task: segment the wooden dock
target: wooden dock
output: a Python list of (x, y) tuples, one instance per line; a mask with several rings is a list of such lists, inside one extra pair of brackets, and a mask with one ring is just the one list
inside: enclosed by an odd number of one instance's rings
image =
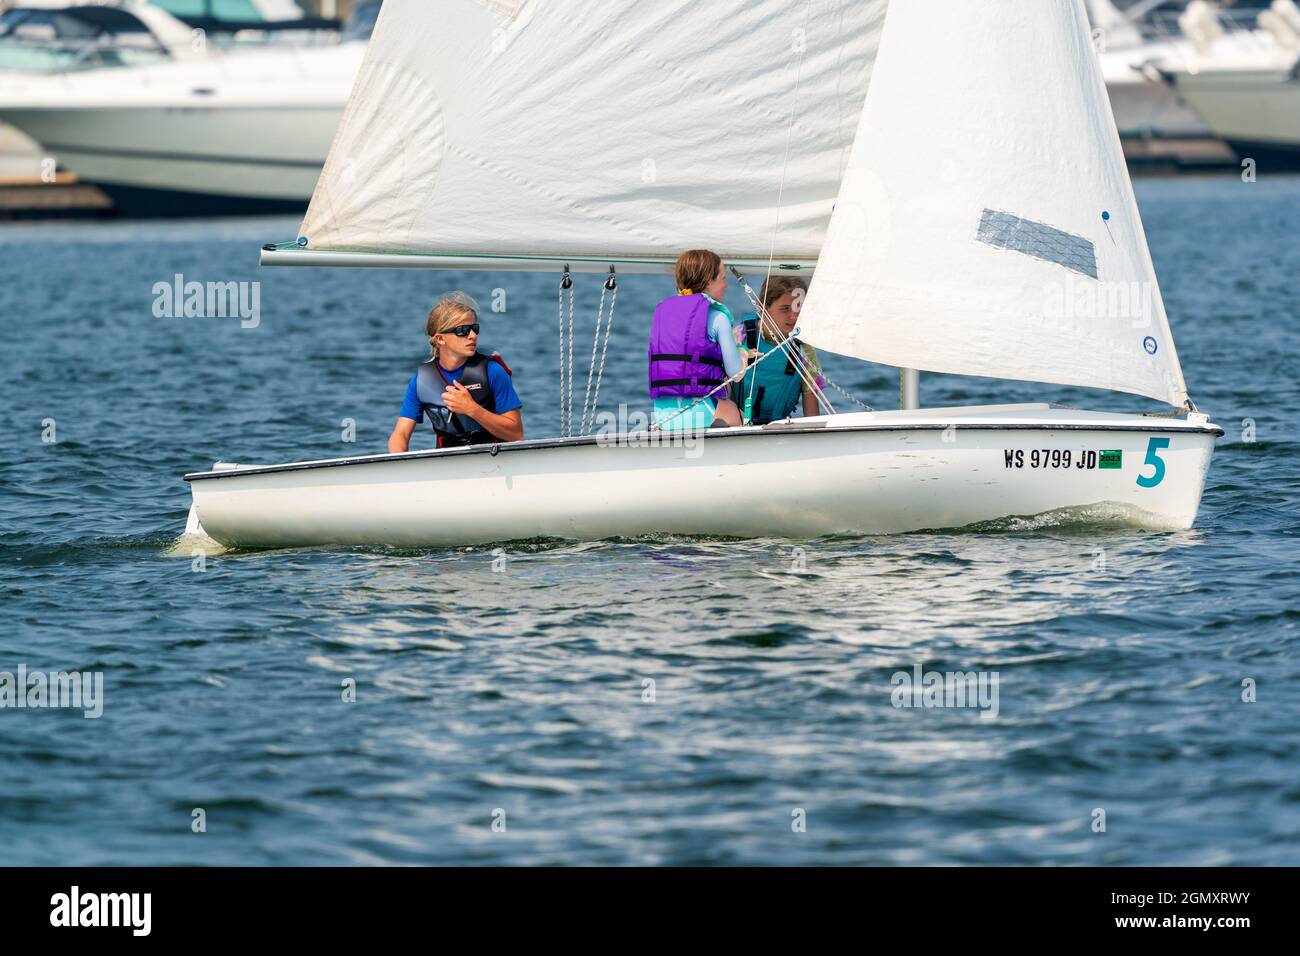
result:
[(75, 174), (60, 172), (48, 180), (39, 177), (21, 176), (0, 176), (0, 221), (60, 218), (99, 218), (111, 215), (113, 211), (111, 200), (96, 187), (78, 182)]
[(1159, 138), (1123, 137), (1122, 142), (1125, 158), (1133, 175), (1154, 175), (1176, 173), (1217, 171), (1235, 167), (1239, 164), (1235, 153), (1222, 141), (1212, 138)]

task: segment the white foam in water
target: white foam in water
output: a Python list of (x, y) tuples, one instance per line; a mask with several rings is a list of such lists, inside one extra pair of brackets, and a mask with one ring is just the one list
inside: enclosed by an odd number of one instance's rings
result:
[(184, 531), (164, 554), (170, 557), (194, 557), (198, 555), (213, 556), (229, 550), (224, 545), (209, 536), (203, 529), (198, 517), (196, 506), (192, 502)]
[(1102, 502), (1089, 505), (1064, 508), (1027, 516), (1010, 516), (972, 524), (958, 530), (985, 533), (994, 532), (1023, 533), (1048, 529), (1126, 527), (1143, 527), (1150, 528), (1155, 520), (1154, 516), (1134, 506), (1119, 502)]
[(196, 534), (188, 531), (177, 538), (169, 548), (163, 552), (164, 556), (171, 557), (192, 558), (201, 554), (206, 557), (216, 556), (229, 550), (228, 548), (206, 534), (200, 529)]

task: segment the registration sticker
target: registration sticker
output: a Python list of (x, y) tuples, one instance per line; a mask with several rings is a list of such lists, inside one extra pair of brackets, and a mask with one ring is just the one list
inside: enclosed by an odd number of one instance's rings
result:
[(1099, 452), (1098, 465), (1098, 469), (1120, 469), (1122, 466), (1122, 450), (1102, 450)]

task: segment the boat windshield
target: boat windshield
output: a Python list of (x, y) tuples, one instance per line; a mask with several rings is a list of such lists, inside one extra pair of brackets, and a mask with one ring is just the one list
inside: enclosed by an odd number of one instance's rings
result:
[(305, 16), (302, 6), (292, 0), (151, 0), (152, 5), (159, 7), (189, 27), (203, 31), (208, 41), (221, 48), (280, 45), (296, 47), (336, 44), (340, 36), (340, 23), (335, 17)]
[(383, 0), (367, 0), (354, 8), (345, 25), (340, 38), (342, 41), (355, 40), (367, 40), (371, 37)]
[(265, 19), (255, 4), (249, 0), (150, 0), (154, 5), (179, 18), (204, 17), (220, 20), (256, 21)]
[[(1185, 4), (1166, 0), (1147, 10), (1141, 10), (1144, 15), (1135, 20), (1137, 27), (1146, 39), (1157, 42), (1184, 40), (1186, 36), (1180, 19), (1185, 13)], [(1259, 13), (1268, 7), (1268, 0), (1239, 0), (1230, 6), (1212, 8), (1205, 13), (1214, 19), (1225, 31), (1252, 31), (1256, 26)]]
[(39, 9), (18, 7), (0, 14), (0, 69), (34, 72), (53, 72), (110, 67), (126, 67), (154, 63), (167, 59), (169, 55), (143, 22), (124, 10), (107, 7), (74, 7), (63, 9)]

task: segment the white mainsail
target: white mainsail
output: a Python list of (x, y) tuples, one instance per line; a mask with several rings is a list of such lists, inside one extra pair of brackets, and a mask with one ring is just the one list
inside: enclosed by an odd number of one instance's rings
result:
[(817, 258), (853, 140), (887, 0), (603, 0), (600, 4), (562, 0), (387, 0), (300, 233), (311, 251), (499, 257), (649, 257), (669, 262), (684, 248), (709, 247), (730, 260), (767, 260), (774, 243), (777, 262)]
[(1135, 200), (1080, 0), (898, 0), (889, 7), (851, 158), (800, 322), (802, 337), (817, 347), (875, 362), (931, 371), (1094, 387), (1138, 394), (1182, 406), (1187, 394)]

